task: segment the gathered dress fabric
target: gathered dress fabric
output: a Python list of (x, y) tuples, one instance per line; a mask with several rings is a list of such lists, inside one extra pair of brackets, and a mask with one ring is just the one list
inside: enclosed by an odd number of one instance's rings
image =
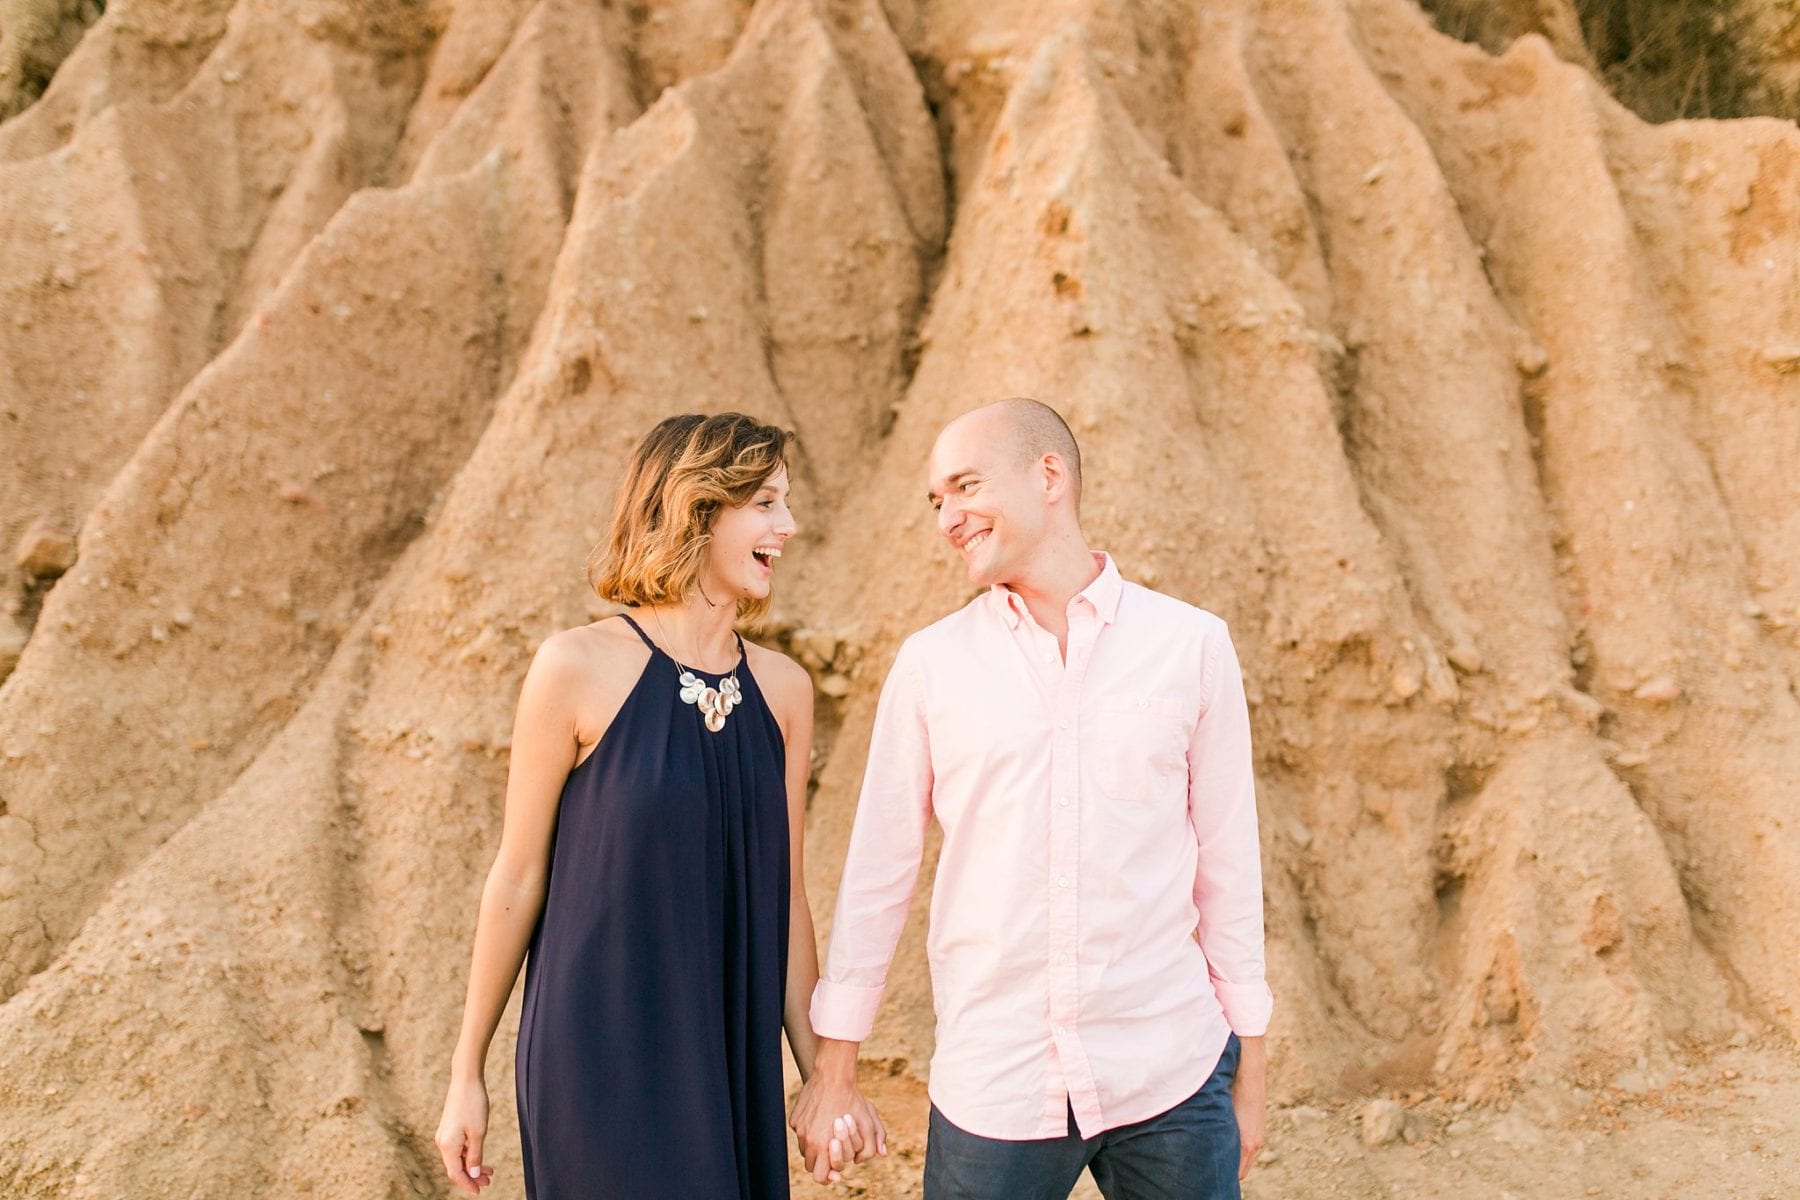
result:
[[(698, 707), (681, 699), (678, 665), (626, 617), (651, 650), (650, 661), (598, 745), (565, 780), (555, 826), (546, 901), (529, 945), (515, 1072), (526, 1194), (533, 1200), (785, 1200), (789, 1195), (781, 1038), (788, 931), (790, 870), (783, 738), (739, 646), (741, 699), (718, 732), (707, 729)], [(695, 671), (715, 689), (726, 676)]]

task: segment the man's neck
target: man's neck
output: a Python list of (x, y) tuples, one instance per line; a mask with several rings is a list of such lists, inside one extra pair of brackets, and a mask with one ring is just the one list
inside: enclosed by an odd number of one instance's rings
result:
[(1101, 563), (1078, 534), (1046, 546), (1016, 578), (1003, 583), (1023, 601), (1038, 625), (1056, 637), (1060, 647), (1066, 649), (1068, 603), (1097, 578), (1102, 569)]

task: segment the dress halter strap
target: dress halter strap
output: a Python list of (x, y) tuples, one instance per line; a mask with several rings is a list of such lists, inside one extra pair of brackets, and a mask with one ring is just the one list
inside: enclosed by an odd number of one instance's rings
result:
[[(661, 652), (675, 661), (672, 656), (655, 643), (629, 614), (621, 612), (616, 614), (625, 621), (653, 653)], [(734, 630), (734, 636), (739, 654), (739, 666), (743, 665), (747, 658), (747, 651), (741, 634)]]
[(647, 646), (654, 652), (658, 649), (657, 645), (650, 639), (644, 631), (629, 614), (619, 613), (618, 615), (625, 621)]

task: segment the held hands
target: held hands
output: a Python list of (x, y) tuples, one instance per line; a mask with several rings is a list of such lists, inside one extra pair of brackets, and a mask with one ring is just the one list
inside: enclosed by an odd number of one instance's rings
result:
[(471, 1194), (477, 1194), (492, 1182), (493, 1168), (482, 1164), (482, 1148), (488, 1116), (488, 1099), (484, 1083), (481, 1079), (453, 1080), (446, 1097), (444, 1111), (434, 1140), (450, 1178), (457, 1187)]
[(853, 1059), (848, 1073), (816, 1069), (797, 1097), (789, 1122), (796, 1135), (805, 1165), (817, 1183), (825, 1184), (841, 1182), (845, 1167), (887, 1153), (885, 1130), (875, 1110), (855, 1084)]

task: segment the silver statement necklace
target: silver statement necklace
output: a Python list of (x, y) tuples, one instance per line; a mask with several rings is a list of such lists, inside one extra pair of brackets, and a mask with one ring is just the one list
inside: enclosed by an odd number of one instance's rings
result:
[[(742, 699), (741, 689), (734, 671), (723, 679), (717, 689), (713, 688), (678, 660), (674, 660), (680, 671), (678, 678), (680, 699), (685, 703), (696, 705), (703, 716), (706, 729), (715, 733), (722, 730), (727, 718)], [(661, 623), (660, 613), (652, 611), (665, 643), (673, 645)]]

